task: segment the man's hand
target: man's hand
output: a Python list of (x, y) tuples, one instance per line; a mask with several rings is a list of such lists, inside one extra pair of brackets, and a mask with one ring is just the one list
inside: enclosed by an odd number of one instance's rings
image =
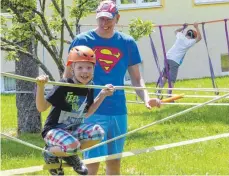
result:
[(41, 75), (37, 77), (36, 80), (37, 85), (41, 87), (45, 87), (43, 86), (48, 82), (48, 78), (50, 78), (46, 75)]
[(156, 106), (156, 107), (160, 108), (161, 104), (161, 103), (160, 99), (155, 98), (151, 98), (148, 102), (145, 103), (145, 105), (148, 109), (152, 109), (151, 108)]
[(106, 88), (101, 90), (101, 94), (106, 97), (106, 96), (110, 96), (113, 95), (113, 94), (115, 90), (114, 86), (112, 84), (108, 84), (104, 86), (108, 87)]

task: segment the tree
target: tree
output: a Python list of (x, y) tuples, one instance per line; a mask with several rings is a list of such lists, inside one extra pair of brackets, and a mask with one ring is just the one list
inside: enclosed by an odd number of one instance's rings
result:
[[(7, 51), (7, 60), (15, 60), (16, 64), (16, 74), (32, 77), (36, 77), (38, 74), (38, 67), (42, 69), (44, 73), (48, 75), (50, 80), (54, 80), (53, 76), (48, 68), (41, 61), (37, 54), (37, 47), (39, 44), (43, 45), (55, 63), (61, 77), (64, 70), (63, 53), (65, 43), (71, 43), (66, 39), (64, 37), (64, 33), (68, 32), (70, 40), (73, 40), (75, 36), (73, 32), (74, 25), (79, 32), (80, 24), (79, 26), (80, 19), (86, 16), (96, 8), (99, 2), (98, 0), (72, 0), (72, 6), (66, 6), (64, 0), (53, 0), (48, 4), (46, 0), (1, 0), (1, 6), (7, 9), (12, 16), (12, 25), (7, 25), (7, 19), (1, 16), (1, 49)], [(18, 111), (18, 132), (36, 132), (40, 131), (41, 125), (40, 115), (36, 110), (34, 98), (32, 94), (17, 94), (16, 98)], [(150, 27), (146, 27), (145, 23), (139, 19), (135, 19), (130, 26), (130, 33), (136, 40), (143, 36), (148, 34)], [(17, 80), (16, 83), (16, 87), (18, 91), (33, 91), (34, 84)], [(65, 13), (66, 8), (69, 12)], [(50, 9), (46, 10), (48, 5)], [(47, 15), (48, 11), (51, 15)], [(153, 26), (148, 23), (148, 26)]]
[[(73, 32), (73, 26), (80, 27), (79, 23), (81, 18), (86, 16), (96, 8), (98, 1), (96, 0), (72, 0), (72, 6), (66, 6), (64, 0), (51, 0), (51, 3), (48, 4), (46, 0), (1, 0), (1, 6), (6, 8), (12, 16), (12, 23), (11, 27), (7, 26), (7, 19), (3, 17), (1, 19), (1, 49), (7, 51), (8, 54), (7, 57), (8, 60), (19, 60), (18, 53), (22, 53), (26, 55), (31, 57), (38, 66), (43, 70), (45, 74), (49, 75), (50, 80), (54, 80), (54, 79), (50, 71), (41, 61), (37, 54), (32, 52), (28, 50), (28, 47), (23, 46), (19, 46), (18, 43), (26, 41), (32, 37), (34, 37), (35, 45), (42, 44), (50, 55), (58, 69), (60, 77), (64, 70), (64, 63), (62, 57), (63, 57), (64, 43), (71, 43), (66, 39), (64, 37), (64, 33), (68, 32), (70, 40), (73, 40), (75, 36)], [(70, 13), (65, 13), (66, 9), (68, 9)], [(33, 12), (34, 16), (30, 17)], [(51, 15), (47, 15), (48, 11)], [(47, 6), (50, 8), (47, 11)]]
[[(48, 75), (51, 80), (54, 80), (53, 76), (46, 66), (42, 63), (37, 54), (37, 46), (41, 43), (49, 53), (56, 64), (60, 75), (61, 76), (64, 70), (64, 64), (62, 59), (64, 46), (64, 43), (69, 43), (64, 37), (65, 28), (67, 30), (71, 39), (73, 39), (74, 35), (72, 31), (73, 25), (79, 26), (79, 20), (95, 8), (97, 1), (85, 0), (73, 1), (74, 5), (70, 6), (70, 17), (68, 17), (69, 21), (66, 20), (65, 13), (65, 8), (64, 0), (52, 0), (50, 6), (52, 10), (52, 16), (46, 16), (46, 0), (38, 0), (40, 1), (32, 0), (27, 1), (17, 0), (1, 0), (1, 6), (7, 9), (12, 16), (11, 25), (7, 25), (7, 19), (3, 17), (1, 19), (1, 49), (8, 52), (7, 59), (16, 61), (16, 66), (15, 70), (16, 74), (25, 76), (34, 77), (39, 75), (38, 66)], [(18, 93), (16, 96), (16, 103), (18, 111), (18, 132), (28, 132), (33, 133), (40, 132), (41, 128), (41, 118), (40, 114), (36, 109), (34, 95), (26, 93)], [(33, 91), (35, 86), (34, 84), (19, 80), (16, 80), (16, 91)]]
[(129, 32), (130, 34), (136, 41), (145, 36), (147, 36), (151, 34), (154, 27), (154, 24), (150, 21), (148, 20), (144, 21), (139, 18), (134, 18), (136, 19), (132, 19), (130, 24), (129, 25)]

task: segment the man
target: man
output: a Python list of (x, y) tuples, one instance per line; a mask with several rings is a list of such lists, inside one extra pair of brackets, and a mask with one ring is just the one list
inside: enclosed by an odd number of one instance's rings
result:
[[(189, 49), (190, 48), (201, 40), (202, 37), (201, 36), (200, 31), (198, 27), (198, 23), (194, 23), (194, 25), (193, 25), (196, 30), (197, 31), (190, 29), (188, 30), (185, 35), (184, 35), (182, 31), (189, 25), (185, 24), (184, 23), (184, 27), (180, 28), (178, 28), (175, 32), (176, 36), (176, 40), (174, 44), (171, 49), (169, 49), (166, 55), (167, 57), (167, 61), (169, 70), (168, 72), (171, 83), (171, 87), (173, 88), (177, 78), (178, 70), (179, 67), (182, 63), (186, 53)], [(165, 69), (164, 70), (161, 84), (159, 86), (160, 88), (164, 87), (165, 84), (168, 78), (168, 76)], [(162, 90), (158, 90), (157, 93), (159, 96)], [(168, 94), (171, 94), (172, 92), (173, 91), (168, 91)]]
[[(97, 28), (81, 34), (77, 36), (70, 46), (70, 49), (75, 46), (81, 45), (85, 45), (93, 49), (96, 55), (97, 62), (95, 66), (94, 85), (104, 85), (107, 83), (112, 84), (115, 86), (124, 86), (124, 77), (127, 70), (128, 70), (133, 86), (141, 87), (145, 87), (145, 83), (141, 76), (139, 69), (139, 64), (141, 63), (141, 59), (137, 45), (133, 38), (127, 35), (114, 30), (115, 26), (118, 22), (120, 17), (116, 4), (112, 1), (101, 1), (97, 9), (96, 19), (97, 21)], [(127, 111), (124, 90), (117, 90), (111, 97), (105, 99), (94, 115), (86, 119), (85, 123), (92, 123), (96, 122), (97, 124), (101, 125), (105, 132), (105, 140), (113, 138), (127, 132)], [(105, 145), (96, 148), (84, 153), (85, 159), (95, 157), (114, 154), (123, 152), (125, 137)], [(146, 107), (150, 109), (155, 106), (160, 107), (160, 99), (150, 99), (146, 90), (138, 90), (136, 92), (140, 98), (144, 101)], [(106, 175), (116, 175), (120, 174), (120, 159), (106, 161)], [(99, 168), (99, 163), (88, 164), (89, 175), (96, 175)], [(68, 78), (70, 68), (67, 67), (64, 76)], [(95, 90), (95, 96), (98, 94), (99, 90)]]

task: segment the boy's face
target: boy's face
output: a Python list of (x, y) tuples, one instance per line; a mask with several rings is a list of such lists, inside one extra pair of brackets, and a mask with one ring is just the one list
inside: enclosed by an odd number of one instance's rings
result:
[(87, 84), (88, 82), (92, 80), (94, 72), (94, 67), (93, 63), (87, 62), (77, 62), (72, 64), (72, 68), (74, 72), (73, 72), (77, 80), (83, 84)]

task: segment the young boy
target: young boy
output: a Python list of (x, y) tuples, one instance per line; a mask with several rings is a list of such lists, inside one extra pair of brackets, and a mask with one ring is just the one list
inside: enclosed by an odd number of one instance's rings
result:
[[(37, 78), (37, 88), (36, 105), (39, 112), (43, 112), (52, 106), (42, 132), (42, 136), (46, 143), (45, 151), (46, 150), (50, 152), (43, 152), (44, 157), (46, 164), (59, 163), (58, 156), (71, 165), (76, 172), (81, 175), (87, 175), (88, 173), (87, 167), (83, 164), (79, 158), (75, 153), (79, 148), (85, 148), (94, 145), (103, 139), (104, 135), (104, 130), (98, 125), (91, 123), (83, 123), (85, 119), (95, 112), (106, 96), (111, 96), (114, 91), (114, 87), (111, 85), (106, 85), (107, 89), (101, 90), (97, 97), (93, 99), (93, 89), (58, 86), (54, 87), (45, 98), (44, 95), (44, 86), (48, 80), (48, 76), (42, 75)], [(78, 46), (71, 49), (68, 57), (67, 66), (70, 66), (72, 71), (72, 78), (62, 79), (61, 82), (77, 84), (91, 84), (94, 72), (94, 68), (96, 61), (94, 52), (89, 48), (85, 46)], [(53, 175), (63, 175), (64, 173), (63, 168), (51, 169), (48, 171)]]
[[(193, 25), (196, 30), (196, 31), (191, 29), (187, 30), (186, 34), (185, 35), (182, 31), (189, 25), (185, 24), (183, 28), (178, 28), (175, 32), (176, 36), (176, 40), (173, 46), (168, 51), (166, 55), (169, 69), (168, 74), (169, 74), (172, 88), (173, 88), (176, 81), (179, 67), (182, 63), (185, 56), (185, 55), (190, 48), (201, 40), (201, 35), (200, 31), (198, 27), (198, 23), (194, 23)], [(165, 68), (163, 72), (162, 83), (158, 86), (161, 88), (163, 88), (168, 78), (166, 77), (168, 77)], [(159, 96), (162, 90), (158, 90), (157, 93)], [(168, 91), (168, 94), (171, 94), (172, 92), (173, 91)]]

